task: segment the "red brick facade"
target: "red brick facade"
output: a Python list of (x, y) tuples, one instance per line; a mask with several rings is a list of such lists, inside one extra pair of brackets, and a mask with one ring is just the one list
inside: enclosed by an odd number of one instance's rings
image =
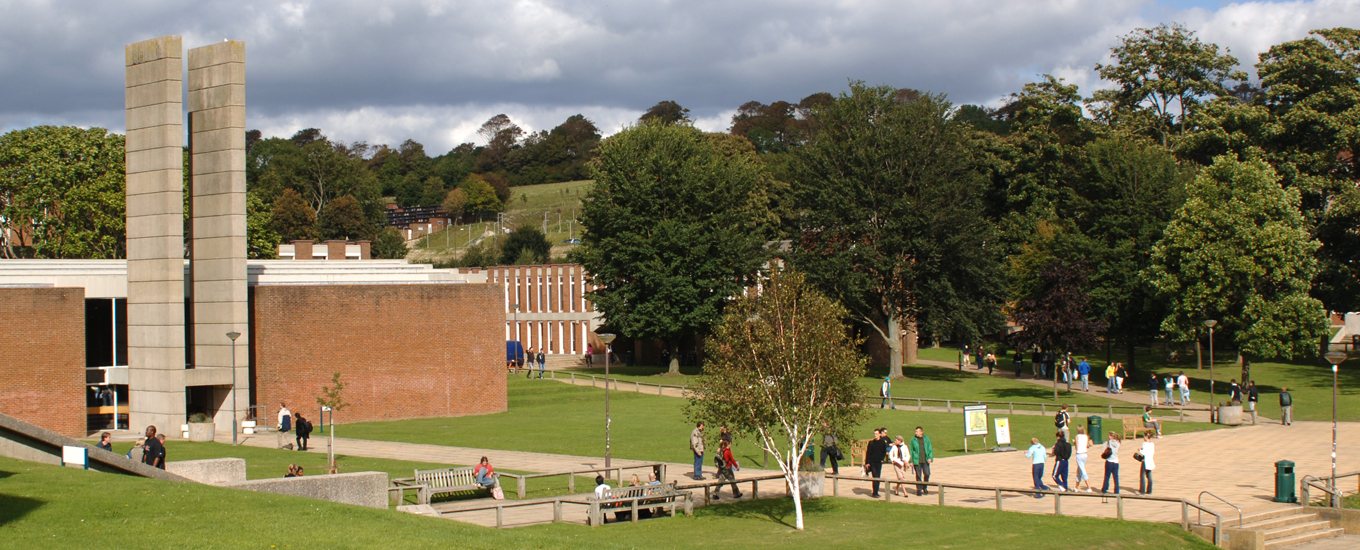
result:
[(85, 397), (85, 316), (84, 290), (80, 288), (0, 288), (0, 357), (0, 412), (68, 436), (81, 437), (86, 436)]
[(507, 411), (503, 295), (499, 286), (484, 284), (261, 286), (253, 288), (253, 335), (257, 416), (263, 423), (273, 424), (280, 400), (296, 411), (309, 411), (314, 422), (322, 387), (330, 384), (333, 372), (340, 372), (345, 386), (343, 397), (349, 406), (336, 416), (342, 422), (494, 413)]

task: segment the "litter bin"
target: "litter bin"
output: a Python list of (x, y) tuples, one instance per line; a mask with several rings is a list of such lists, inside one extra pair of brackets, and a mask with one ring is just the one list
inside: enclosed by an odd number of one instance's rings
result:
[(1090, 439), (1093, 444), (1103, 444), (1104, 442), (1101, 416), (1087, 416), (1087, 429)]
[(1297, 503), (1296, 491), (1296, 482), (1294, 469), (1296, 463), (1286, 460), (1283, 460), (1275, 462), (1276, 471), (1275, 476), (1275, 493), (1273, 501), (1283, 503)]

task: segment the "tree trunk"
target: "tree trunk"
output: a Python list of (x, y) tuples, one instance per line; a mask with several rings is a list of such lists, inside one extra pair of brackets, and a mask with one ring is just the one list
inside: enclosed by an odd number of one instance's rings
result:
[(901, 328), (900, 322), (896, 317), (889, 315), (887, 319), (887, 333), (885, 338), (889, 351), (889, 376), (894, 379), (903, 378), (903, 373), (902, 367), (903, 363)]
[(1203, 370), (1203, 361), (1201, 351), (1201, 344), (1197, 334), (1195, 341), (1195, 350), (1197, 366), (1197, 370)]
[(1136, 363), (1135, 346), (1131, 337), (1130, 337), (1125, 340), (1125, 347), (1128, 360), (1128, 370), (1133, 371), (1136, 367)]
[(906, 365), (914, 364), (918, 358), (918, 333), (917, 324), (913, 321), (905, 323), (903, 338), (903, 364)]
[(670, 358), (668, 366), (668, 374), (673, 375), (680, 375), (680, 363), (678, 357), (679, 348), (678, 344), (667, 345), (670, 352)]

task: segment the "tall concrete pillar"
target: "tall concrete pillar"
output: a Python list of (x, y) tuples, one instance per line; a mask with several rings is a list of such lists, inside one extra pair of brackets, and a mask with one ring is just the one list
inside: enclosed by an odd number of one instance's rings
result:
[[(214, 386), (217, 430), (230, 433), (233, 409), (240, 419), (245, 416), (249, 397), (248, 357), (249, 341), (246, 270), (245, 81), (245, 44), (238, 41), (227, 41), (188, 50), (189, 110), (192, 178), (191, 191), (191, 263), (194, 371), (189, 384)], [(233, 347), (227, 332), (241, 333)], [(235, 352), (236, 371), (231, 371)], [(221, 371), (208, 377), (206, 371)], [(235, 407), (229, 400), (234, 392)]]
[(128, 300), (127, 316), (130, 400), (130, 423), (138, 432), (151, 423), (172, 437), (177, 435), (185, 417), (184, 375), (185, 367), (183, 213), (183, 177), (182, 44), (179, 36), (167, 36), (131, 44), (126, 47), (125, 113), (126, 117), (126, 189)]

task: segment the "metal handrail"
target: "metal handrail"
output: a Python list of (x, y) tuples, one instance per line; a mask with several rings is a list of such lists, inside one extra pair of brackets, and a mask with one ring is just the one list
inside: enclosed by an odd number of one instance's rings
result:
[[(1239, 527), (1243, 526), (1243, 516), (1242, 509), (1236, 505), (1217, 495), (1209, 491), (1205, 490), (1200, 492), (1197, 498), (1197, 504), (1202, 507), (1199, 509), (1203, 510), (1202, 498), (1206, 494), (1237, 510), (1239, 517)], [(1202, 511), (1201, 515), (1197, 517), (1197, 521), (1202, 520)]]
[[(988, 491), (994, 493), (997, 511), (1002, 510), (1002, 492), (1029, 495), (1052, 495), (1054, 499), (1054, 515), (1061, 515), (1061, 499), (1074, 497), (1081, 498), (1112, 498), (1116, 499), (1117, 519), (1124, 520), (1124, 500), (1176, 503), (1181, 505), (1182, 513), (1181, 526), (1183, 530), (1190, 531), (1189, 509), (1194, 508), (1199, 512), (1195, 525), (1204, 525), (1201, 513), (1208, 513), (1214, 517), (1214, 534), (1213, 543), (1218, 546), (1221, 542), (1222, 526), (1222, 515), (1197, 503), (1180, 498), (1099, 493), (1086, 493), (987, 486), (879, 478), (833, 474), (828, 474), (824, 477), (832, 480), (832, 495), (838, 496), (839, 480), (867, 482), (877, 481), (886, 484), (935, 487), (937, 494), (938, 505), (945, 506), (945, 489)], [(886, 491), (887, 500), (891, 501), (892, 491)]]

